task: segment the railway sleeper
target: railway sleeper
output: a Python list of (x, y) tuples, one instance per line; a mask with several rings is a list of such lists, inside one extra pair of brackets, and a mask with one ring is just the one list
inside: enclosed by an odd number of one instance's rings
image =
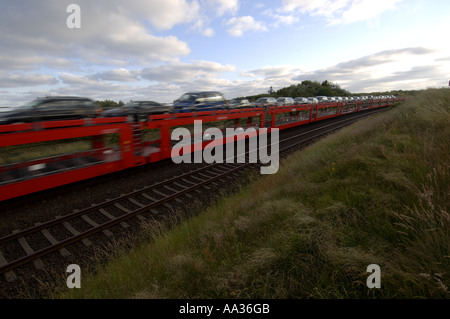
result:
[[(31, 255), (34, 254), (34, 251), (29, 245), (24, 236), (17, 239), (19, 243), (22, 248), (27, 255)], [(44, 264), (40, 258), (33, 260), (33, 263), (36, 269), (39, 269), (44, 267)], [(18, 233), (20, 231), (16, 230), (12, 232), (14, 233)]]
[[(183, 189), (183, 190), (187, 189), (186, 186), (180, 184), (176, 182), (173, 182), (173, 184)], [(183, 195), (189, 198), (193, 198), (193, 196), (191, 194), (187, 193), (186, 193)]]
[[(111, 220), (115, 220), (116, 218), (104, 209), (102, 208), (99, 209), (99, 210), (103, 215)], [(125, 222), (121, 222), (120, 224), (124, 229), (131, 227)], [(115, 206), (125, 211), (126, 210), (130, 211), (116, 202)]]
[[(175, 193), (179, 193), (181, 191), (178, 191), (166, 185), (164, 186), (163, 187)], [(173, 199), (179, 203), (182, 203), (182, 200), (178, 198), (175, 198)], [(185, 187), (181, 190), (184, 191), (186, 188)]]
[[(62, 223), (65, 228), (74, 236), (76, 236), (80, 234), (80, 232), (75, 229), (69, 222), (66, 221)], [(82, 238), (82, 243), (86, 246), (91, 246), (92, 244), (92, 243), (89, 239), (85, 238), (83, 240)], [(61, 218), (61, 216), (56, 216), (56, 218)]]
[(134, 204), (142, 208), (143, 207), (145, 207), (145, 205), (139, 202), (133, 198), (128, 198), (128, 202), (129, 201)]
[[(17, 277), (13, 271), (8, 271), (4, 273), (5, 278), (7, 282), (11, 282), (17, 279)], [(8, 264), (8, 263), (4, 257), (1, 251), (0, 252), (0, 267), (5, 266)]]
[[(154, 192), (160, 195), (161, 197), (162, 195), (164, 200), (166, 198), (172, 195), (168, 195), (156, 189), (153, 189), (153, 193)], [(170, 209), (172, 209), (172, 205), (171, 205), (167, 203), (163, 203), (164, 206)], [(174, 198), (174, 200), (180, 203), (183, 202), (178, 198)], [(174, 191), (176, 195), (178, 192), (179, 191), (173, 190), (171, 191)]]
[[(82, 219), (93, 227), (95, 228), (100, 226), (99, 224), (95, 222), (86, 215), (83, 215), (79, 217), (83, 218)], [(113, 234), (110, 230), (106, 229), (102, 231), (105, 235), (109, 237), (113, 236)]]
[[(51, 234), (48, 229), (42, 229), (41, 232), (48, 241), (53, 245), (55, 245), (59, 243)], [(61, 248), (59, 251), (62, 256), (67, 257), (65, 256), (69, 256), (72, 254), (65, 248)], [(39, 223), (35, 223), (36, 226), (38, 226), (42, 224), (43, 223), (37, 222)]]
[[(145, 193), (142, 193), (141, 195), (150, 200), (154, 202), (155, 202), (159, 201), (157, 200)], [(172, 206), (171, 205), (167, 203), (163, 203), (164, 206), (170, 209), (172, 209)], [(166, 194), (165, 197), (168, 197)], [(153, 191), (155, 191), (154, 189)]]

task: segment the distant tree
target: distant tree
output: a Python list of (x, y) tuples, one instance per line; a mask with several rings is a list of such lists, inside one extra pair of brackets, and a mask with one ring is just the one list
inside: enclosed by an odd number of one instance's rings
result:
[(271, 85), (268, 91), (268, 94), (271, 95), (272, 95), (274, 91), (273, 90), (272, 86)]
[(123, 106), (124, 104), (125, 103), (121, 101), (117, 102), (116, 102), (112, 100), (107, 99), (105, 100), (100, 100), (96, 101), (102, 108), (104, 110), (113, 108)]

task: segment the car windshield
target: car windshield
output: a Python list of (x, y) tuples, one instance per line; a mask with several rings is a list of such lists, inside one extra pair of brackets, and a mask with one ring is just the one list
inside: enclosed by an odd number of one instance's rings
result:
[(139, 105), (138, 103), (133, 101), (134, 102), (130, 102), (126, 103), (121, 107), (126, 108), (137, 106)]
[(14, 110), (28, 110), (33, 109), (33, 107), (39, 104), (39, 101), (37, 100), (33, 100), (29, 102), (28, 102), (25, 104), (21, 106), (15, 107)]
[(196, 94), (191, 93), (187, 93), (183, 95), (179, 98), (180, 103), (181, 102), (188, 102), (195, 101), (195, 99), (196, 99), (198, 95)]

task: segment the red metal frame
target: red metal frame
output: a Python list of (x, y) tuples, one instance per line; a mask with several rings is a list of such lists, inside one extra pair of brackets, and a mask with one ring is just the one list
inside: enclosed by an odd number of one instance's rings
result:
[[(87, 119), (4, 125), (0, 125), (0, 147), (5, 147), (83, 137), (91, 137), (92, 145), (92, 151), (63, 155), (0, 166), (0, 175), (19, 170), (30, 170), (35, 167), (50, 165), (63, 161), (90, 156), (94, 157), (98, 161), (88, 165), (66, 169), (46, 174), (34, 174), (9, 182), (0, 180), (0, 201), (67, 184), (129, 168), (170, 158), (172, 150), (179, 151), (172, 145), (170, 128), (193, 124), (195, 120), (200, 120), (204, 123), (234, 120), (234, 128), (238, 127), (241, 119), (248, 118), (244, 127), (257, 127), (256, 134), (260, 134), (259, 128), (267, 127), (269, 133), (271, 128), (284, 129), (342, 115), (346, 113), (357, 112), (362, 110), (388, 106), (402, 99), (371, 100), (367, 103), (359, 101), (353, 104), (340, 102), (323, 104), (274, 107), (267, 109), (257, 108), (157, 115), (149, 116), (145, 122), (129, 123), (125, 117)], [(225, 137), (216, 139), (212, 142), (208, 140), (191, 145), (190, 152), (250, 137), (242, 133), (232, 139)], [(144, 129), (154, 129), (159, 130), (159, 139), (148, 142), (142, 142), (139, 134)], [(119, 150), (105, 149), (104, 137), (109, 134), (119, 134), (118, 144)], [(140, 147), (151, 149), (148, 153), (137, 151)], [(298, 116), (302, 111), (307, 118)], [(283, 119), (277, 121), (277, 116)], [(347, 106), (354, 105), (353, 109)]]

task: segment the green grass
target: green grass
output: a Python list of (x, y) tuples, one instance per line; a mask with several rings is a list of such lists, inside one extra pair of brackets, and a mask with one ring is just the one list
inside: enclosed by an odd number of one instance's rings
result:
[[(49, 295), (54, 298), (449, 298), (450, 270), (449, 164), (450, 144), (449, 118), (450, 90), (430, 88), (418, 96), (386, 112), (361, 121), (326, 138), (283, 161), (278, 173), (260, 178), (242, 189), (241, 193), (228, 197), (201, 213), (169, 229), (157, 223), (149, 225), (147, 242), (130, 251), (120, 251), (110, 263), (99, 266), (95, 273), (83, 273), (81, 290), (62, 288)], [(381, 289), (368, 289), (366, 267), (377, 263), (381, 268)]]

